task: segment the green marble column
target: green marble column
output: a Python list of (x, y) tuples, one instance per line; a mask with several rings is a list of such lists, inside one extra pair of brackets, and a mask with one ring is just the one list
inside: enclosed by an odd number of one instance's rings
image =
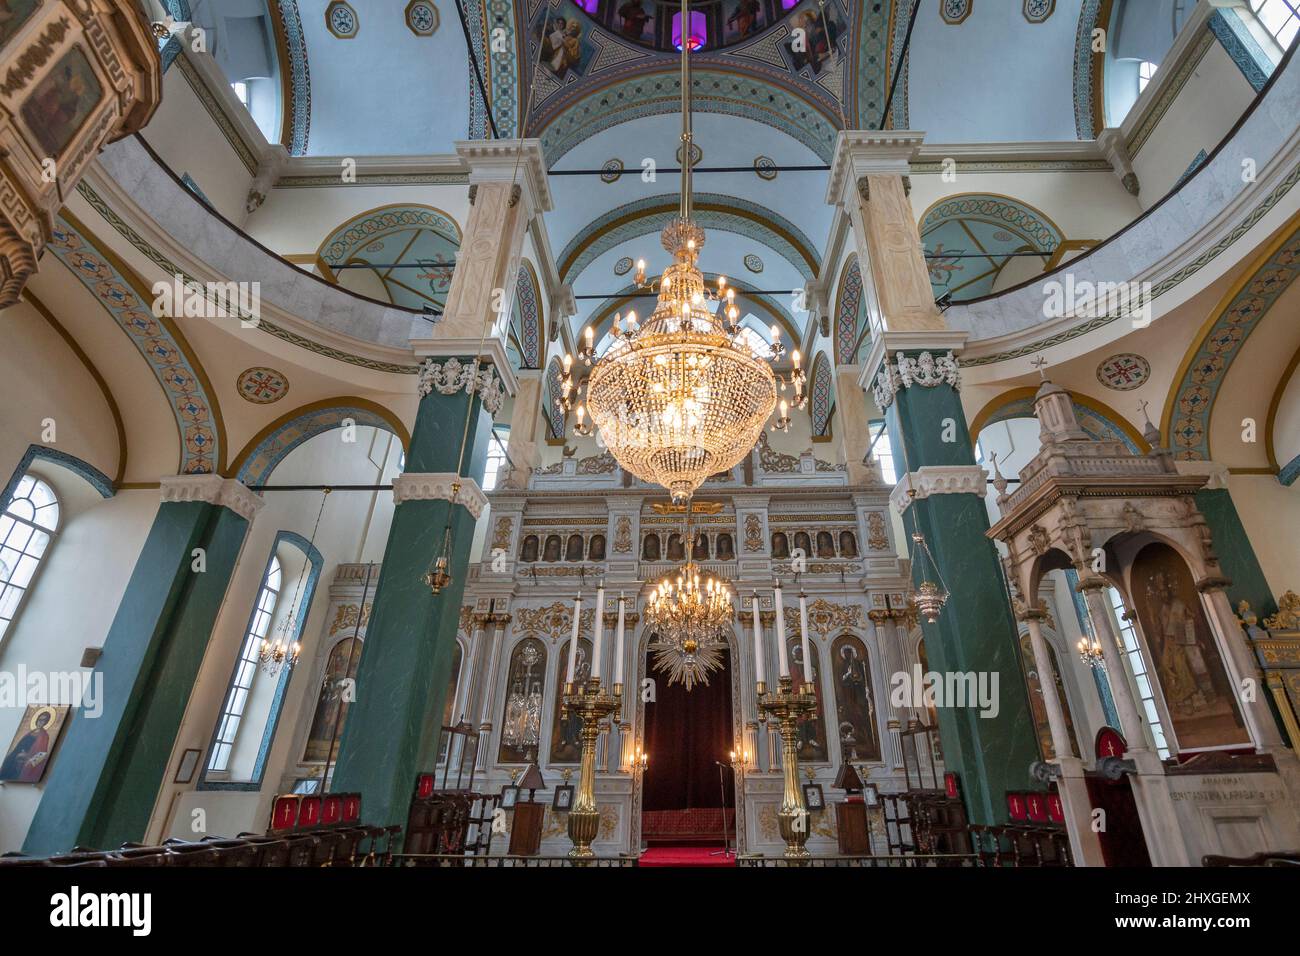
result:
[[(997, 674), (996, 713), (975, 703), (937, 707), (946, 768), (958, 774), (971, 823), (992, 824), (1006, 821), (1005, 792), (1034, 788), (1028, 769), (1040, 756), (1019, 656), (1017, 632), (995, 546), (985, 535), (990, 526), (983, 497), (984, 486), (975, 471), (973, 449), (957, 389), (946, 381), (929, 387), (915, 382), (907, 388), (899, 384), (885, 415), (900, 481), (907, 481), (906, 473), (922, 473), (912, 483), (917, 493), (902, 516), (907, 532), (922, 531), (950, 597), (936, 624), (922, 621), (928, 664), (938, 674), (972, 673), (992, 691), (992, 675)], [(935, 573), (922, 565), (921, 550), (910, 542), (914, 585)]]
[[(349, 708), (330, 791), (362, 793), (362, 818), (369, 824), (405, 824), (416, 773), (434, 768), (423, 763), (438, 742), (422, 739), (439, 727), (466, 578), (476, 516), (466, 504), (478, 509), (492, 420), (479, 398), (459, 390), (447, 395), (435, 389), (421, 399), (403, 474), (395, 486), (396, 505), (357, 675), (356, 698)], [(435, 596), (422, 579), (435, 557), (441, 552), (449, 510), (452, 517), (452, 583)], [(461, 474), (473, 480), (465, 482), (457, 505), (449, 502), (450, 475), (456, 473), (467, 416), (471, 419)]]
[(1224, 574), (1233, 582), (1226, 590), (1234, 609), (1242, 599), (1248, 601), (1253, 611), (1261, 619), (1277, 612), (1276, 602), (1227, 488), (1208, 488), (1195, 493), (1196, 503), (1211, 530), (1213, 545)]
[[(94, 673), (102, 677), (102, 714), (90, 718), (82, 708), (72, 716), (26, 839), (24, 852), (35, 855), (58, 853), (77, 845), (111, 848), (143, 839), (168, 767), (176, 736), (252, 516), (262, 501), (237, 482), (215, 476), (185, 476), (163, 480), (163, 499), (106, 638)], [(204, 549), (205, 570), (194, 571), (194, 549)]]

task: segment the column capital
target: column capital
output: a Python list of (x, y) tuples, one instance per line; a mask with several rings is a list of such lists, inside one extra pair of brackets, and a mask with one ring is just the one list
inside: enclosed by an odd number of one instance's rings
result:
[(265, 500), (236, 479), (224, 478), (218, 475), (177, 475), (160, 478), (161, 501), (166, 503), (201, 502), (227, 508), (250, 522), (265, 504)]
[(405, 473), (394, 478), (393, 493), (395, 505), (410, 501), (433, 500), (452, 500), (454, 484), (459, 484), (454, 503), (464, 506), (475, 519), (479, 517), (487, 503), (486, 497), (476, 482), (470, 477), (448, 473)]
[(842, 130), (837, 135), (831, 166), (825, 201), (832, 205), (842, 202), (847, 190), (855, 190), (858, 178), (869, 175), (908, 175), (911, 161), (917, 154), (925, 136), (925, 132), (909, 130)]
[(487, 183), (512, 183), (520, 187), (519, 198), (530, 218), (537, 213), (551, 211), (553, 207), (540, 140), (534, 138), (455, 141), (454, 147), (462, 162), (469, 167), (469, 182), (471, 186)]
[(451, 394), (459, 390), (474, 391), (470, 379), (474, 353), (480, 355), (479, 382), (484, 406), (493, 417), (500, 409), (504, 396), (514, 396), (518, 390), (518, 383), (501, 337), (491, 335), (471, 340), (459, 337), (410, 339), (410, 344), (417, 357), (423, 359), (417, 379), (417, 390), (421, 399), (435, 388), (442, 394)]
[[(934, 356), (951, 352), (955, 359), (963, 349), (970, 334), (957, 330), (931, 330), (884, 331), (877, 334), (872, 343), (872, 347), (861, 367), (858, 384), (866, 392), (876, 387), (878, 375), (889, 361), (889, 356), (894, 355), (896, 360), (907, 353), (918, 353), (927, 352)], [(898, 370), (890, 368), (894, 375), (890, 380), (895, 386), (891, 392), (889, 398), (901, 387), (909, 386), (898, 381)]]
[(900, 478), (890, 496), (891, 503), (901, 515), (915, 501), (942, 494), (973, 494), (982, 498), (986, 491), (987, 473), (980, 465), (933, 465), (922, 466), (915, 471), (904, 475)]

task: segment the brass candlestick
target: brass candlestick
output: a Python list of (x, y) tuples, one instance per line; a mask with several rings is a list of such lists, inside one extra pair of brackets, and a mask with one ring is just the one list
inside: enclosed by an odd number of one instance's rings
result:
[(596, 744), (600, 729), (600, 722), (620, 706), (620, 698), (600, 692), (600, 678), (592, 677), (583, 685), (566, 684), (562, 710), (566, 716), (577, 715), (581, 721), (581, 756), (578, 785), (574, 804), (568, 815), (568, 834), (573, 844), (568, 856), (576, 858), (591, 858), (594, 854), (591, 845), (597, 834), (599, 825), (599, 814), (594, 795)]
[(761, 684), (758, 705), (760, 713), (778, 720), (782, 740), (783, 798), (778, 816), (780, 831), (786, 845), (784, 856), (789, 859), (799, 859), (807, 857), (808, 816), (798, 778), (798, 764), (796, 735), (799, 722), (808, 718), (816, 711), (817, 696), (806, 688), (796, 692), (790, 676), (781, 676), (775, 692), (764, 693)]

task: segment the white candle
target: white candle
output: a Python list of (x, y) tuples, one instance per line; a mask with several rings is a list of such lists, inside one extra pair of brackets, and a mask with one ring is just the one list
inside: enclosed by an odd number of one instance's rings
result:
[(591, 676), (598, 679), (601, 675), (601, 667), (603, 635), (604, 589), (602, 584), (598, 589), (597, 593), (594, 624), (595, 632), (593, 644), (593, 656)]
[(621, 685), (623, 681), (624, 638), (625, 616), (625, 599), (622, 591), (619, 596), (617, 626), (616, 635), (615, 684)]
[(573, 685), (575, 678), (577, 653), (581, 608), (581, 597), (579, 593), (575, 598), (575, 603), (573, 615), (573, 622), (567, 669), (566, 684)]
[(808, 623), (806, 595), (801, 591), (799, 595), (799, 603), (801, 638), (801, 646), (804, 676), (805, 684), (813, 681), (810, 646), (810, 640), (808, 632)]
[(779, 676), (783, 678), (790, 676), (786, 645), (786, 638), (784, 622), (782, 592), (778, 583), (774, 588), (774, 604), (776, 623), (776, 632), (778, 652)]
[(765, 669), (764, 652), (760, 619), (760, 606), (758, 593), (755, 589), (753, 593), (753, 623), (754, 653), (756, 673), (756, 682), (765, 684)]

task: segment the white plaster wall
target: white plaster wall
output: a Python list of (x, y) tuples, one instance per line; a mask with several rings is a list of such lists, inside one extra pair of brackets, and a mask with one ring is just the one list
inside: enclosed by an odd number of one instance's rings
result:
[(1034, 207), (1056, 224), (1066, 239), (1105, 239), (1129, 223), (1142, 211), (1137, 201), (1124, 190), (1118, 178), (1110, 171), (1064, 171), (1052, 170), (1000, 172), (965, 171), (962, 162), (957, 161), (955, 182), (947, 182), (938, 174), (913, 174), (911, 202), (919, 224), (934, 203), (956, 194), (977, 193), (1007, 196)]
[[(0, 425), (0, 474), (6, 482), (31, 444), (40, 444), (76, 456), (113, 478), (119, 465), (118, 437), (112, 414), (96, 382), (60, 334), (25, 300), (5, 311), (0, 319), (6, 331), (4, 348), (0, 350), (0, 408), (5, 409)], [(55, 441), (48, 441), (43, 437), (45, 419), (54, 419)], [(46, 269), (63, 269), (47, 260)]]
[(240, 225), (246, 217), (245, 204), (252, 176), (196, 94), (179, 66), (174, 64), (164, 75), (162, 100), (155, 115), (141, 135), (178, 178), (187, 172), (217, 210), (234, 224)]
[[(60, 466), (38, 461), (31, 470), (52, 486), (61, 504), (60, 526), (30, 587), (29, 592), (0, 649), (0, 673), (17, 676), (21, 665), (29, 673), (85, 673), (79, 665), (85, 647), (102, 646), (159, 505), (157, 490), (122, 491), (106, 501), (83, 480)], [(19, 850), (44, 789), (44, 784), (0, 783), (0, 852)], [(0, 707), (0, 746), (7, 750), (22, 717), (26, 701), (19, 701), (15, 707)], [(50, 762), (60, 759), (57, 748)]]
[(1282, 486), (1274, 475), (1255, 475), (1233, 474), (1229, 480), (1229, 491), (1274, 597), (1278, 597), (1287, 589), (1300, 590), (1300, 542), (1295, 531), (1300, 527), (1300, 489)]
[(256, 240), (282, 256), (314, 254), (328, 235), (345, 222), (362, 213), (395, 204), (418, 204), (431, 206), (444, 212), (464, 231), (469, 209), (468, 188), (465, 184), (392, 186), (345, 185), (341, 183), (335, 187), (284, 187), (272, 189), (264, 204), (246, 220), (243, 228)]
[(1210, 47), (1160, 121), (1158, 126), (1133, 159), (1133, 166), (1141, 184), (1140, 202), (1145, 209), (1160, 200), (1178, 181), (1201, 149), (1211, 153), (1254, 99), (1255, 92), (1216, 40)]
[(1292, 369), (1290, 376), (1282, 386), (1282, 391), (1273, 424), (1272, 445), (1272, 452), (1279, 466), (1284, 466), (1300, 453), (1300, 376)]

